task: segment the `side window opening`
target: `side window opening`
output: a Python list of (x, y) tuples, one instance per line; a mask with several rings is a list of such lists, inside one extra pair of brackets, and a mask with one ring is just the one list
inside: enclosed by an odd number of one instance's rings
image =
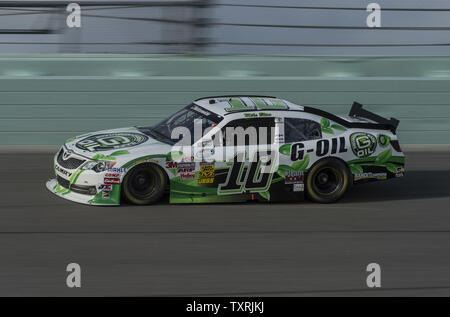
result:
[[(244, 145), (270, 144), (274, 144), (274, 133), (275, 123), (274, 118), (257, 118), (253, 119), (240, 119), (234, 120), (230, 122), (222, 129), (223, 141), (223, 145), (225, 146), (233, 144), (235, 145), (239, 144), (238, 141), (242, 144), (242, 140), (238, 140), (238, 138), (243, 137), (245, 138)], [(227, 133), (227, 128), (241, 128), (248, 132), (241, 135), (238, 133)], [(256, 139), (254, 134), (252, 138), (250, 134), (252, 130), (256, 132)], [(260, 130), (260, 128), (265, 128), (264, 130)]]
[(315, 121), (306, 119), (298, 118), (285, 118), (284, 127), (285, 125), (285, 143), (304, 141), (318, 139), (322, 138), (321, 127), (319, 123)]

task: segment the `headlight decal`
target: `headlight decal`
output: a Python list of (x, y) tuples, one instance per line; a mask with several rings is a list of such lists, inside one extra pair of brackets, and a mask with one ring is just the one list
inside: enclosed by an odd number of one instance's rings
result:
[(98, 173), (101, 172), (105, 171), (109, 168), (114, 165), (115, 162), (105, 161), (88, 161), (88, 162), (84, 164), (81, 168), (83, 170), (92, 170)]

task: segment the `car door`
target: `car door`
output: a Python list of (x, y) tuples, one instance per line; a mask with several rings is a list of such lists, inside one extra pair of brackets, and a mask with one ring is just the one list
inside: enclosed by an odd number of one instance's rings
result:
[(266, 191), (270, 185), (271, 173), (262, 172), (267, 164), (267, 150), (266, 146), (273, 143), (274, 135), (275, 121), (273, 117), (257, 118), (244, 118), (231, 121), (222, 128), (222, 155), (216, 152), (216, 160), (220, 160), (226, 164), (227, 168), (225, 176), (221, 183), (218, 184), (218, 193), (222, 195), (231, 194), (236, 194)]

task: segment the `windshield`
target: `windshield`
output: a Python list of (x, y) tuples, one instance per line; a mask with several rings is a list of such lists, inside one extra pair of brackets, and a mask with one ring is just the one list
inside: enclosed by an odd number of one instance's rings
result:
[[(143, 132), (165, 143), (174, 144), (180, 141), (182, 138), (188, 138), (182, 141), (191, 144), (192, 144), (204, 135), (206, 129), (216, 126), (223, 118), (195, 104), (191, 104), (154, 126), (152, 127), (138, 128)], [(174, 130), (177, 128), (184, 128), (185, 134), (179, 134), (180, 129)], [(199, 125), (194, 131), (195, 123)]]

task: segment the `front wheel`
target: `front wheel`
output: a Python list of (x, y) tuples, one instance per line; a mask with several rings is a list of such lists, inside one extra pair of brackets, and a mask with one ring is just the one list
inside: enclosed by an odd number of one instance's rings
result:
[(133, 204), (142, 205), (152, 204), (158, 201), (164, 193), (166, 184), (166, 178), (163, 170), (156, 165), (148, 164), (142, 164), (131, 169), (125, 177), (122, 185), (124, 197)]
[(324, 203), (331, 203), (340, 199), (347, 189), (350, 183), (350, 173), (346, 164), (336, 159), (328, 158), (318, 162), (317, 164), (312, 167), (308, 173), (306, 183), (306, 191), (309, 198), (315, 202)]

